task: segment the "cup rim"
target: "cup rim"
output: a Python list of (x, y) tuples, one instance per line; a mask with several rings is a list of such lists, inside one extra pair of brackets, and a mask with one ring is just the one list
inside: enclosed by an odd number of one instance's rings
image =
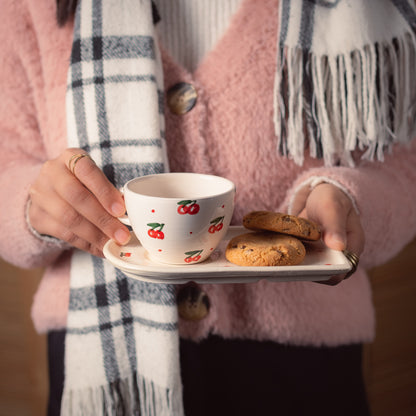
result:
[(142, 193), (137, 192), (131, 189), (130, 187), (133, 183), (152, 178), (156, 177), (160, 178), (162, 176), (199, 176), (207, 178), (213, 178), (221, 180), (224, 183), (228, 185), (228, 188), (222, 192), (200, 196), (197, 198), (200, 200), (211, 198), (215, 196), (219, 196), (224, 195), (230, 192), (235, 192), (236, 188), (234, 182), (224, 177), (216, 175), (199, 173), (195, 172), (162, 172), (164, 173), (159, 173), (140, 176), (132, 179), (128, 181), (124, 184), (123, 189), (125, 194), (127, 189), (131, 194), (135, 195), (139, 195), (148, 198), (154, 198), (160, 200), (176, 200), (182, 198), (181, 196), (175, 197), (165, 197), (161, 196), (149, 195)]

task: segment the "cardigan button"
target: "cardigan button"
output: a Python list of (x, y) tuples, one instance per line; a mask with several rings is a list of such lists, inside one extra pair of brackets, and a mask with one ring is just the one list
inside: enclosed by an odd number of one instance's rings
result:
[(188, 112), (195, 106), (197, 99), (197, 92), (194, 86), (188, 83), (181, 82), (176, 84), (169, 89), (167, 93), (167, 104), (171, 112), (178, 115), (182, 115)]
[(195, 284), (190, 284), (183, 287), (178, 291), (177, 295), (178, 313), (181, 318), (188, 321), (197, 321), (201, 320), (207, 316), (210, 308), (210, 302), (208, 297), (206, 293), (202, 291), (200, 287)]

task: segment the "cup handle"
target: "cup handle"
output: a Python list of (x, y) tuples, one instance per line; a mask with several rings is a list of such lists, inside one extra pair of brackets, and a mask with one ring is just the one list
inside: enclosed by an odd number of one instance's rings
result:
[[(123, 216), (118, 217), (118, 220), (123, 223), (123, 224), (131, 227), (131, 224), (127, 214), (121, 215)], [(119, 190), (123, 196), (124, 199), (124, 187), (123, 187), (119, 189)]]
[(131, 227), (131, 224), (129, 219), (127, 215), (126, 214), (120, 217), (118, 217), (118, 220), (124, 224)]

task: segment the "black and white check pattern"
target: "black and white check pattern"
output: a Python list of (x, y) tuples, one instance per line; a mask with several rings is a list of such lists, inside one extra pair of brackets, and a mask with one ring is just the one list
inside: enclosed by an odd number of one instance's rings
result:
[[(179, 415), (183, 414), (179, 359), (179, 349), (175, 295), (173, 286), (146, 283), (128, 278), (120, 271), (104, 260), (76, 250), (71, 259), (71, 278), (70, 301), (65, 348), (65, 381), (62, 409), (62, 415)], [(163, 77), (157, 45), (154, 39), (154, 11), (151, 0), (81, 0), (76, 13), (73, 47), (68, 77), (67, 104), (68, 147), (82, 147), (88, 152), (115, 186), (120, 187), (132, 177), (168, 171), (164, 131), (163, 104)]]
[(275, 124), (281, 153), (292, 158), (298, 165), (303, 163), (305, 147), (309, 147), (312, 157), (324, 158), (327, 165), (338, 163), (353, 165), (351, 152), (358, 148), (365, 151), (363, 158), (383, 160), (383, 153), (395, 142), (409, 142), (416, 134), (416, 78), (413, 73), (416, 62), (416, 16), (414, 0), (281, 0), (279, 14), (280, 19), (275, 94)]

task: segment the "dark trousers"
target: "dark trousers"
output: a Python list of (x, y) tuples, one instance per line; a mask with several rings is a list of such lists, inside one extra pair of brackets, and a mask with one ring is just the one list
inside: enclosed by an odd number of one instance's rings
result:
[[(243, 340), (225, 340), (216, 336), (211, 336), (199, 344), (181, 339), (180, 346), (181, 369), (184, 393), (184, 403), (186, 416), (271, 416), (275, 415), (284, 416), (370, 416), (368, 408), (362, 374), (362, 345), (354, 345), (331, 348), (298, 347), (281, 345), (273, 342), (262, 342)], [(50, 397), (48, 411), (49, 416), (59, 416), (64, 376), (64, 331), (57, 331), (49, 334), (48, 338), (49, 354)]]
[(362, 346), (358, 345), (329, 348), (320, 348), (285, 346), (271, 342), (262, 342), (242, 340), (224, 340), (218, 337), (211, 337), (200, 344), (181, 340), (181, 363), (184, 388), (184, 402), (187, 414), (191, 416), (219, 415), (258, 416), (368, 416), (369, 412), (362, 375)]

